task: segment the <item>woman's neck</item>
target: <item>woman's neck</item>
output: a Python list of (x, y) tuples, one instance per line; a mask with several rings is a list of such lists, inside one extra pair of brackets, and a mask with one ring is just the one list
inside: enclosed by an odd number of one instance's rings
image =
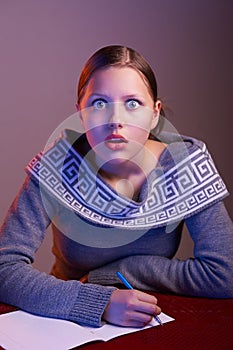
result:
[(143, 170), (134, 165), (125, 167), (125, 166), (119, 164), (118, 166), (114, 165), (114, 166), (111, 165), (109, 170), (105, 165), (105, 168), (99, 169), (99, 174), (104, 180), (106, 182), (120, 195), (124, 196), (137, 202), (139, 196), (142, 185), (146, 180), (146, 176)]
[(98, 171), (100, 175), (106, 179), (113, 180), (129, 179), (133, 176), (140, 176), (143, 171), (143, 167), (140, 166), (132, 161), (128, 160), (123, 160), (117, 159), (105, 163), (100, 167), (99, 171)]
[[(149, 145), (149, 147), (143, 147), (143, 152), (137, 155), (137, 159), (128, 160), (122, 159), (117, 159), (106, 162), (99, 167), (98, 173), (110, 186), (116, 190), (119, 194), (134, 200), (138, 200), (138, 199), (142, 185), (144, 184), (147, 178), (149, 173), (155, 168), (158, 161), (157, 156), (153, 150), (151, 150)], [(96, 158), (96, 162), (97, 168), (99, 162)]]

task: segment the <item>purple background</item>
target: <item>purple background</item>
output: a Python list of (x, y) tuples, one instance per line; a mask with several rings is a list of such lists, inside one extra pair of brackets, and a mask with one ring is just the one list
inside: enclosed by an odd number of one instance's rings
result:
[[(230, 192), (232, 192), (232, 114), (233, 52), (232, 48), (233, 38), (233, 2), (229, 0), (136, 0), (132, 1), (118, 0), (19, 0), (6, 1), (0, 0), (0, 126), (1, 134), (0, 141), (1, 163), (0, 184), (1, 188), (0, 213), (1, 221), (25, 176), (24, 168), (33, 155), (43, 148), (53, 130), (66, 118), (75, 112), (76, 86), (81, 69), (86, 60), (94, 51), (102, 46), (112, 44), (121, 44), (133, 47), (143, 54), (150, 63), (156, 74), (159, 87), (159, 95), (171, 110), (168, 116), (170, 120), (180, 133), (191, 135), (205, 141)], [(36, 266), (47, 271), (52, 260), (49, 251), (51, 244), (50, 232), (38, 254)], [(192, 242), (186, 235), (177, 256), (184, 256), (192, 252)], [(230, 213), (232, 214), (232, 195), (225, 202)]]

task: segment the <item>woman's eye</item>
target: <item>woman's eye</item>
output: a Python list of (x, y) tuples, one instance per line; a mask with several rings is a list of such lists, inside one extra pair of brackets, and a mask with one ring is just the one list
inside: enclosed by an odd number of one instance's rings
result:
[(126, 102), (126, 106), (130, 109), (136, 109), (140, 106), (140, 102), (136, 100), (132, 99), (133, 100), (129, 100)]
[(96, 109), (101, 110), (105, 108), (107, 104), (107, 102), (101, 99), (96, 99), (98, 100), (94, 100), (92, 103), (92, 106)]

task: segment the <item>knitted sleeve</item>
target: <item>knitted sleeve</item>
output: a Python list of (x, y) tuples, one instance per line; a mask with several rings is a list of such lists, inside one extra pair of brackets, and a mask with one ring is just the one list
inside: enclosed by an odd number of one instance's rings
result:
[(188, 258), (187, 260), (171, 259), (160, 256), (142, 255), (130, 256), (97, 269), (89, 273), (89, 281), (93, 283), (108, 284), (120, 283), (116, 276), (116, 271), (121, 271), (133, 286), (138, 289), (165, 292), (169, 292), (184, 295), (217, 298), (228, 298), (233, 297), (233, 226), (230, 218), (222, 201), (220, 201), (192, 216), (186, 219), (186, 224), (194, 243), (194, 258)]
[(112, 292), (116, 288), (110, 287), (105, 287), (97, 285), (83, 284), (76, 280), (64, 281), (37, 270), (32, 265), (34, 259), (34, 255), (42, 242), (48, 226), (56, 210), (54, 205), (54, 201), (50, 201), (49, 196), (43, 196), (43, 201), (46, 201), (46, 212), (41, 196), (38, 184), (28, 177), (25, 181), (9, 210), (1, 227), (0, 234), (0, 301), (6, 303), (13, 305), (29, 312), (44, 316), (60, 318), (70, 320), (79, 323), (97, 326), (101, 326), (101, 317), (103, 312)]

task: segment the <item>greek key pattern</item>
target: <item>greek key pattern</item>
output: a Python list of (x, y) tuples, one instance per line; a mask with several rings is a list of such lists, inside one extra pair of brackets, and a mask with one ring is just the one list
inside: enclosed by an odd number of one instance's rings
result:
[(26, 171), (38, 179), (39, 183), (57, 198), (76, 213), (97, 224), (119, 227), (138, 228), (140, 229), (153, 226), (161, 226), (176, 221), (181, 220), (190, 215), (197, 212), (211, 203), (224, 197), (228, 193), (224, 183), (219, 175), (209, 154), (203, 144), (203, 149), (199, 148), (179, 163), (160, 176), (156, 176), (156, 170), (150, 174), (148, 182), (148, 195), (142, 202), (135, 202), (119, 195), (100, 178), (95, 173), (91, 165), (76, 152), (65, 139), (61, 139), (55, 145), (44, 153), (40, 153), (28, 164)]

